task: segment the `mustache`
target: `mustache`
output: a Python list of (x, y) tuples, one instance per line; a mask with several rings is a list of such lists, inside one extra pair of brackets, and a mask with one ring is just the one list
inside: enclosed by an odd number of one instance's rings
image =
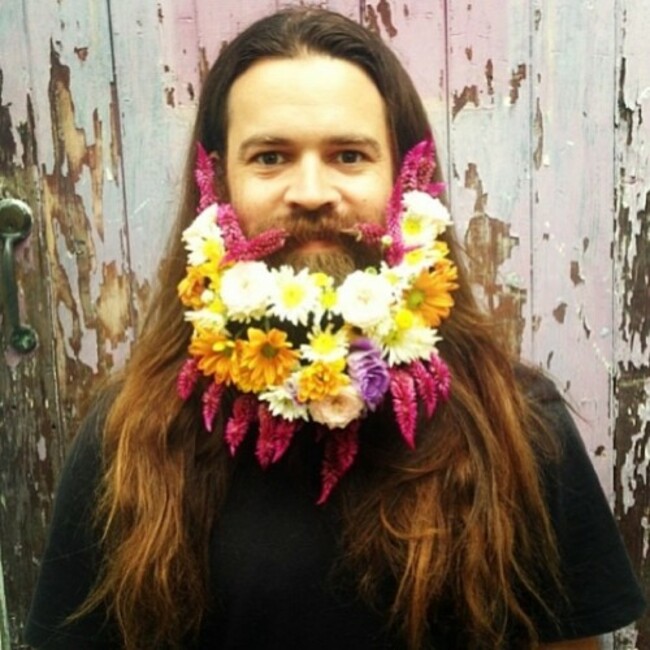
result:
[(362, 222), (354, 214), (342, 214), (325, 205), (322, 209), (308, 210), (296, 208), (285, 215), (274, 221), (274, 227), (283, 229), (287, 234), (287, 243), (290, 247), (304, 244), (308, 242), (318, 240), (344, 244), (356, 241), (357, 226)]

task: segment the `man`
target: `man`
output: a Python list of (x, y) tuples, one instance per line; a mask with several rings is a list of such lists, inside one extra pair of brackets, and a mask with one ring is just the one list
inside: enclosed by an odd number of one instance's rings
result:
[(564, 404), (547, 381), (507, 359), (473, 300), (445, 219), (425, 113), (406, 73), (382, 41), (336, 13), (304, 8), (276, 14), (252, 25), (224, 50), (207, 77), (200, 101), (179, 221), (145, 328), (123, 377), (100, 400), (79, 434), (62, 479), (50, 539), (27, 630), (27, 641), (36, 648), (567, 648), (589, 650), (598, 647), (597, 636), (633, 621), (643, 609), (643, 600), (596, 478)]

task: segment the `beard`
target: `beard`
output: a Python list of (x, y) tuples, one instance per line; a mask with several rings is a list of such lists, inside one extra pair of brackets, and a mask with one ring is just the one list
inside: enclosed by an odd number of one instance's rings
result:
[[(360, 240), (354, 235), (355, 227), (361, 220), (354, 215), (341, 215), (328, 208), (316, 211), (294, 210), (286, 217), (264, 224), (258, 224), (255, 234), (272, 227), (284, 229), (288, 234), (284, 247), (270, 256), (266, 260), (269, 266), (277, 268), (282, 265), (289, 265), (297, 271), (307, 268), (310, 272), (322, 272), (334, 278), (336, 284), (340, 284), (347, 276), (356, 270), (371, 267), (378, 268), (381, 261), (381, 251), (379, 245), (371, 245)], [(305, 245), (316, 240), (327, 244), (326, 250), (303, 250)]]

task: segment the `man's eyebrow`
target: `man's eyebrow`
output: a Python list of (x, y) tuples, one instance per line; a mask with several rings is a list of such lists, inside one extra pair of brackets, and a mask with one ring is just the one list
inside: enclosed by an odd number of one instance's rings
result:
[(291, 141), (287, 138), (277, 137), (269, 135), (254, 135), (244, 140), (239, 146), (238, 151), (239, 158), (241, 158), (251, 149), (260, 147), (277, 146), (288, 146)]
[[(342, 134), (329, 137), (324, 140), (325, 144), (329, 146), (357, 147), (370, 149), (378, 157), (382, 157), (382, 149), (378, 140), (372, 137), (355, 134)], [(240, 145), (238, 149), (238, 154), (240, 158), (245, 156), (247, 151), (259, 147), (267, 147), (271, 146), (286, 147), (290, 146), (293, 142), (291, 138), (282, 137), (260, 134), (262, 135), (254, 135), (244, 140)]]

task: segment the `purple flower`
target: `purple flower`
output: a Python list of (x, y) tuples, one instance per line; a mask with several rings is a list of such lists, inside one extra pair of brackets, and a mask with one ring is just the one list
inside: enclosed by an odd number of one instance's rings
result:
[(369, 410), (374, 411), (382, 401), (390, 385), (390, 378), (387, 366), (381, 356), (380, 350), (369, 340), (365, 338), (359, 338), (352, 345), (353, 350), (348, 356), (347, 360), (349, 375), (358, 387), (364, 399)]

